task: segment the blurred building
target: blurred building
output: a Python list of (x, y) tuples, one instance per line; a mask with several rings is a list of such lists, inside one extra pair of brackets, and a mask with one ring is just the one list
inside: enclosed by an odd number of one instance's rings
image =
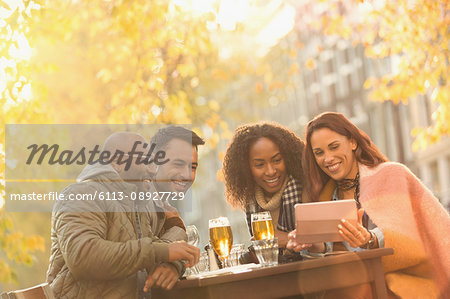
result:
[[(237, 85), (229, 86), (230, 97), (237, 99), (228, 104), (245, 114), (245, 122), (252, 122), (260, 120), (275, 121), (294, 130), (303, 138), (304, 128), (307, 122), (320, 113), (327, 111), (341, 112), (370, 136), (373, 141), (390, 160), (400, 162), (408, 166), (434, 193), (446, 209), (450, 211), (450, 138), (447, 137), (423, 151), (417, 152), (412, 151), (413, 138), (410, 133), (414, 127), (425, 127), (432, 124), (433, 104), (428, 94), (409, 101), (408, 105), (401, 104), (395, 105), (391, 102), (373, 102), (368, 99), (368, 91), (363, 88), (364, 81), (371, 76), (378, 77), (392, 70), (393, 58), (374, 60), (365, 57), (363, 46), (353, 46), (349, 41), (330, 37), (325, 37), (305, 27), (304, 18), (311, 18), (323, 12), (317, 10), (318, 5), (309, 1), (288, 1), (297, 8), (297, 20), (294, 30), (283, 39), (267, 55), (275, 75), (286, 71), (294, 62), (287, 52), (295, 47), (298, 51), (296, 61), (302, 70), (297, 74), (285, 79), (282, 90), (275, 91), (265, 100), (265, 104), (246, 100), (249, 93), (256, 93), (252, 87), (256, 84), (249, 78), (244, 78)], [(222, 141), (216, 149), (201, 157), (198, 182), (194, 188), (194, 206), (191, 212), (187, 212), (183, 216), (187, 223), (196, 224), (200, 230), (202, 246), (208, 242), (207, 219), (222, 215), (229, 217), (236, 243), (249, 243), (249, 235), (243, 212), (234, 210), (225, 202), (223, 183), (216, 181), (216, 173), (222, 166), (217, 158), (220, 150), (225, 150), (227, 143)], [(231, 129), (235, 129), (242, 122), (227, 120)], [(315, 64), (307, 68), (303, 67), (307, 60), (312, 58)], [(300, 49), (296, 46), (300, 43), (304, 46)]]
[[(432, 113), (435, 107), (428, 94), (410, 100), (408, 105), (401, 104), (395, 105), (391, 102), (373, 102), (368, 99), (368, 92), (362, 87), (368, 77), (378, 77), (391, 71), (396, 57), (376, 60), (365, 58), (363, 46), (354, 46), (348, 41), (332, 37), (325, 37), (306, 28), (302, 18), (311, 17), (313, 6), (300, 0), (297, 5), (303, 5), (300, 10), (295, 30), (281, 41), (281, 48), (293, 47), (300, 42), (304, 45), (296, 57), (298, 65), (304, 66), (308, 59), (315, 62), (308, 68), (302, 68), (300, 73), (293, 76), (292, 83), (287, 85), (283, 94), (273, 96), (269, 100), (270, 108), (261, 110), (264, 119), (277, 121), (293, 129), (302, 137), (305, 124), (317, 114), (327, 111), (334, 111), (343, 113), (370, 136), (374, 142), (390, 160), (400, 162), (408, 166), (434, 193), (445, 207), (450, 211), (450, 138), (444, 137), (439, 143), (429, 146), (425, 151), (412, 152), (413, 138), (410, 133), (414, 127), (425, 127), (432, 124)], [(272, 55), (272, 64), (287, 67), (286, 58), (281, 55)]]

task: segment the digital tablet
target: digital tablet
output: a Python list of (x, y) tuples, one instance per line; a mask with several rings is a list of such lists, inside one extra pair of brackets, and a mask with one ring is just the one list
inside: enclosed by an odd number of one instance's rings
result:
[(353, 198), (352, 199), (344, 200), (296, 204), (295, 207), (296, 229), (296, 239), (298, 243), (336, 242), (344, 240), (338, 232), (338, 225), (341, 219), (345, 219), (355, 225), (357, 222), (357, 209), (356, 202)]

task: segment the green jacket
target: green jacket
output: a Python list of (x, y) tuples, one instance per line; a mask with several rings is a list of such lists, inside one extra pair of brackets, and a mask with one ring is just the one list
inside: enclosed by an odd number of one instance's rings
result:
[[(59, 201), (55, 204), (52, 215), (51, 248), (50, 264), (47, 274), (47, 280), (57, 298), (138, 298), (138, 270), (145, 270), (150, 271), (156, 264), (168, 261), (168, 240), (163, 241), (152, 234), (151, 223), (156, 214), (149, 205), (136, 207), (136, 202), (130, 200), (132, 192), (136, 192), (136, 186), (124, 182), (110, 165), (88, 165), (78, 177), (78, 183), (68, 186), (62, 193), (67, 197), (71, 194), (96, 195), (96, 200), (71, 200)], [(124, 198), (120, 201), (112, 201), (98, 200), (101, 193), (122, 192)], [(181, 275), (184, 270), (183, 264), (179, 262), (173, 263)], [(136, 215), (138, 215), (141, 237), (136, 223)]]

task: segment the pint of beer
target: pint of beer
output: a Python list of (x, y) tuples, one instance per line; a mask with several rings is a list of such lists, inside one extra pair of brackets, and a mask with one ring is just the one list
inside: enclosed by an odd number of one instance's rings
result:
[(218, 256), (223, 259), (227, 259), (230, 253), (232, 247), (233, 241), (233, 237), (230, 224), (226, 217), (221, 217), (209, 220), (209, 230), (210, 240), (211, 244)]
[(258, 213), (251, 214), (252, 228), (253, 235), (255, 239), (256, 240), (270, 239), (274, 238), (274, 229), (271, 217), (269, 212), (262, 212)]

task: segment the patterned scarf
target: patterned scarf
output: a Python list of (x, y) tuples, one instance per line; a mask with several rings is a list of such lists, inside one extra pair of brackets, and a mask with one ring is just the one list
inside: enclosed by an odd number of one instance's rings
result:
[[(293, 177), (289, 174), (285, 188), (280, 189), (282, 190), (281, 196), (280, 207), (280, 212), (277, 227), (278, 230), (282, 231), (287, 232), (291, 231), (295, 229), (295, 204), (301, 203), (302, 185)], [(248, 207), (246, 211), (247, 221), (248, 227), (251, 235), (252, 235), (251, 224), (251, 214), (253, 213), (265, 211), (256, 201), (255, 204)]]
[(261, 207), (265, 210), (270, 211), (275, 210), (280, 206), (282, 194), (287, 184), (288, 180), (288, 178), (286, 178), (281, 187), (279, 191), (278, 191), (270, 197), (265, 195), (264, 192), (263, 188), (257, 185), (255, 187), (255, 198), (260, 207)]

